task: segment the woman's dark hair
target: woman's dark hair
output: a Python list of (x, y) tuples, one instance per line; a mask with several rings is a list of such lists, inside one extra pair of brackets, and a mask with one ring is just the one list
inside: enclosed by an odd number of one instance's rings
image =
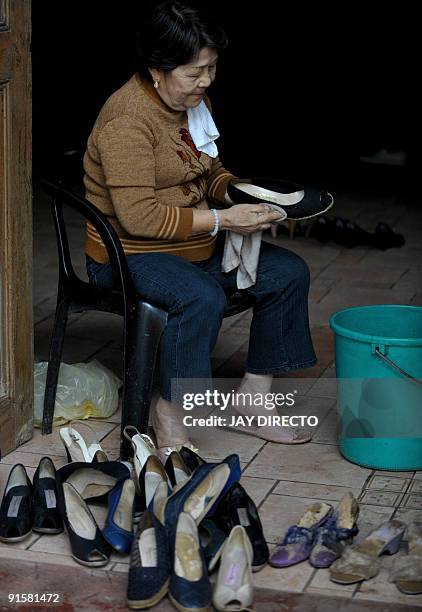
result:
[(149, 9), (147, 15), (141, 17), (141, 26), (138, 36), (138, 45), (136, 62), (135, 66), (140, 75), (149, 80), (153, 80), (147, 68), (153, 68), (165, 71), (170, 71), (181, 65), (188, 63), (197, 56), (202, 48), (209, 47), (219, 51), (223, 50), (228, 44), (227, 36), (222, 28), (215, 22), (213, 17), (202, 10), (178, 1), (166, 0)]

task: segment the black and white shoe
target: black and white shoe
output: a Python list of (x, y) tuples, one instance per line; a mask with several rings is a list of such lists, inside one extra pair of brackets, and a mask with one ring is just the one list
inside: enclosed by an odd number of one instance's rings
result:
[(269, 203), (282, 207), (286, 213), (288, 220), (305, 220), (325, 214), (334, 205), (334, 198), (329, 192), (310, 186), (305, 186), (282, 180), (262, 178), (253, 178), (249, 179), (234, 179), (227, 185), (227, 193), (234, 204), (249, 203), (253, 204), (262, 203)]

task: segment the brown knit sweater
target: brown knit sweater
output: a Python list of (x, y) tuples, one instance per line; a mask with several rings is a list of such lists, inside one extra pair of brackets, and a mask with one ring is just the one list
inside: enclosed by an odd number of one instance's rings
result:
[[(213, 159), (197, 150), (188, 131), (187, 112), (171, 110), (161, 99), (151, 84), (135, 75), (110, 97), (102, 108), (88, 140), (84, 161), (86, 198), (106, 215), (119, 234), (125, 254), (165, 252), (181, 256), (192, 261), (200, 261), (211, 257), (216, 240), (207, 233), (190, 236), (193, 219), (193, 209), (208, 209), (210, 200), (223, 203), (227, 185), (232, 175), (224, 169), (218, 158)], [(86, 254), (101, 263), (108, 261), (107, 253), (99, 235), (88, 221), (87, 228)]]

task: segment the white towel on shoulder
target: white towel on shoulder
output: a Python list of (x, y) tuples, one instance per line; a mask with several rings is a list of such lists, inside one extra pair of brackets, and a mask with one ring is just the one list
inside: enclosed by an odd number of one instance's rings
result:
[[(222, 271), (227, 273), (237, 268), (236, 280), (238, 289), (246, 289), (255, 284), (256, 280), (262, 236), (262, 230), (245, 236), (230, 229), (226, 234), (222, 263)], [(267, 203), (265, 204), (281, 214), (283, 218), (276, 222), (282, 221), (288, 216), (282, 207), (273, 204)]]
[(202, 152), (213, 158), (218, 157), (218, 149), (214, 142), (220, 135), (214, 122), (212, 116), (203, 100), (197, 107), (187, 109), (188, 121), (188, 129), (197, 149)]

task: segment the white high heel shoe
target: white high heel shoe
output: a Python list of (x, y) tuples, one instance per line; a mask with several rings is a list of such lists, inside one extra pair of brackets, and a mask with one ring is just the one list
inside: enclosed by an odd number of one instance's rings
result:
[[(61, 439), (65, 447), (68, 462), (94, 462), (107, 461), (108, 459), (99, 442), (96, 431), (86, 423), (82, 421), (72, 421), (66, 426), (60, 428), (59, 433)], [(86, 428), (90, 433), (91, 440), (86, 440), (82, 434), (78, 430), (73, 427), (76, 422), (78, 425), (78, 429)]]
[(137, 480), (139, 483), (139, 479), (143, 466), (150, 455), (157, 455), (157, 450), (152, 439), (146, 434), (141, 434), (135, 426), (128, 425), (124, 429), (123, 434), (127, 440), (131, 443), (134, 452), (133, 461)]
[(220, 611), (235, 611), (248, 610), (253, 602), (253, 584), (252, 571), (253, 549), (246, 531), (242, 525), (236, 525), (231, 531), (229, 538), (223, 545), (219, 570), (213, 597), (213, 603), (216, 609)]

